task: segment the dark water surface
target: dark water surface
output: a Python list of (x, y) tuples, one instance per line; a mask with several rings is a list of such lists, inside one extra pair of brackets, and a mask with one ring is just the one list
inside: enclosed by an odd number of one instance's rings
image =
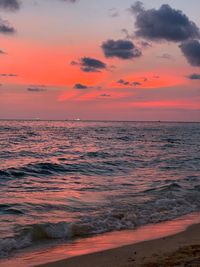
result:
[(0, 121), (0, 257), (7, 256), (10, 252), (48, 240), (63, 239), (68, 240), (89, 235), (124, 229), (133, 229), (139, 226), (168, 220), (200, 210), (200, 124), (194, 123), (95, 122), (4, 121)]

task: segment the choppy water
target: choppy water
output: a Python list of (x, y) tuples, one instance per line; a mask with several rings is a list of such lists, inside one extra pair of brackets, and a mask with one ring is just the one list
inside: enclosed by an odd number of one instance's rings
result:
[(139, 226), (171, 219), (189, 213), (200, 210), (200, 123), (152, 123), (120, 122), (86, 122), (0, 121), (0, 256), (6, 256), (18, 249), (34, 245), (37, 242), (44, 242), (48, 240), (66, 240), (109, 231), (124, 229), (133, 229)]

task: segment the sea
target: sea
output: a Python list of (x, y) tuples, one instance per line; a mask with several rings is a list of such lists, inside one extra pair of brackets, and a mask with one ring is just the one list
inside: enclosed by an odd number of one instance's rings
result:
[(8, 258), (22, 249), (34, 247), (36, 243), (41, 245), (47, 242), (68, 242), (77, 238), (82, 239), (109, 232), (134, 229), (151, 224), (172, 220), (184, 215), (200, 211), (200, 123), (140, 122), (50, 121), (11, 121), (1, 120), (0, 125), (0, 258)]

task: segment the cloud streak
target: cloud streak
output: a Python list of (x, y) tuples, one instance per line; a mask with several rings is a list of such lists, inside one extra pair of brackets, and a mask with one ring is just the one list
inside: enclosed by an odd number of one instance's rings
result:
[(80, 83), (76, 83), (73, 88), (79, 90), (94, 89), (99, 90), (102, 88), (99, 86), (90, 86)]
[(27, 91), (32, 92), (37, 92), (35, 93), (40, 92), (44, 92), (48, 90), (44, 87), (29, 87), (28, 86)]
[(1, 75), (0, 73), (0, 77), (17, 77), (18, 75), (17, 74), (9, 73), (2, 73)]

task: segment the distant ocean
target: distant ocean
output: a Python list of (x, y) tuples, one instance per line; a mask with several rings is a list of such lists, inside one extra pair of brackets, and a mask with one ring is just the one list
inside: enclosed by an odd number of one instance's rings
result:
[(193, 212), (200, 211), (200, 123), (120, 122), (80, 122), (32, 121), (0, 121), (0, 257), (6, 257), (22, 248), (30, 247), (37, 243), (70, 240), (115, 230), (132, 229), (145, 225), (173, 219)]

